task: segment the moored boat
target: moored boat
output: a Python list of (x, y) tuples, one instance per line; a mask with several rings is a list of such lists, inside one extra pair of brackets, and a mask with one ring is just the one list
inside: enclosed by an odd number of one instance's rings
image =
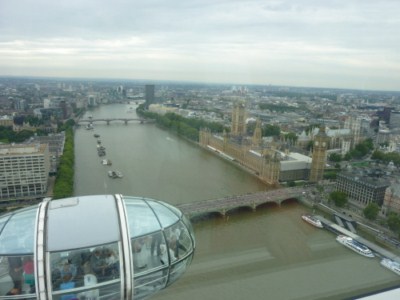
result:
[(310, 215), (302, 215), (302, 219), (312, 225), (319, 228), (323, 228), (323, 225), (321, 221), (314, 216)]
[(112, 165), (112, 164), (111, 160), (107, 159), (103, 159), (102, 161), (102, 165)]
[(372, 258), (375, 256), (372, 252), (368, 247), (361, 243), (348, 236), (342, 235), (338, 235), (336, 239), (338, 242), (357, 253), (362, 255), (366, 257)]
[(112, 178), (117, 178), (117, 176), (115, 172), (116, 171), (109, 170), (108, 172), (108, 176)]
[(99, 138), (101, 136), (98, 134), (94, 134), (95, 139), (96, 138)]
[(115, 179), (116, 178), (122, 178), (123, 176), (123, 174), (119, 171), (109, 170), (108, 172), (108, 176)]
[(387, 258), (385, 258), (381, 260), (380, 264), (385, 267), (392, 271), (398, 275), (400, 275), (400, 263), (397, 262)]

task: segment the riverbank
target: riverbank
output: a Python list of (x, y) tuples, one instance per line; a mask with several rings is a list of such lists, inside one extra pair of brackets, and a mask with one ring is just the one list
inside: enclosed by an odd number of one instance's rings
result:
[[(395, 254), (399, 256), (400, 254), (400, 248), (392, 243), (384, 243), (385, 239), (382, 237), (388, 237), (388, 235), (392, 233), (387, 229), (383, 228), (377, 224), (365, 224), (366, 220), (363, 216), (356, 215), (352, 212), (351, 218), (355, 220), (357, 224), (357, 231), (359, 235), (368, 240), (373, 242), (382, 247), (393, 252)], [(308, 207), (313, 210), (313, 213), (317, 213), (321, 214), (326, 218), (328, 218), (334, 222), (332, 215), (336, 214), (340, 214), (344, 213), (348, 215), (351, 214), (341, 207), (339, 211), (339, 209), (330, 205), (328, 202), (324, 203), (321, 201), (317, 202), (310, 198), (306, 196), (299, 199), (302, 204)]]

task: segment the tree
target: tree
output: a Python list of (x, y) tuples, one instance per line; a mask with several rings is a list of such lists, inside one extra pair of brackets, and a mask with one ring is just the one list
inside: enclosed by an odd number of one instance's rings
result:
[(262, 135), (265, 136), (279, 136), (280, 134), (280, 127), (275, 125), (267, 124), (262, 128)]
[(370, 203), (364, 208), (363, 213), (366, 218), (370, 220), (375, 220), (379, 212), (380, 208), (376, 203)]
[(293, 143), (295, 143), (296, 142), (298, 138), (296, 134), (292, 132), (290, 132), (284, 135), (285, 140), (289, 141)]
[(342, 160), (342, 156), (339, 154), (337, 153), (333, 153), (329, 155), (329, 160), (333, 162), (340, 162)]
[(324, 175), (323, 173), (323, 178), (329, 180), (336, 180), (337, 176), (337, 169), (336, 171), (334, 170), (325, 170)]
[(334, 201), (335, 205), (339, 207), (344, 207), (347, 202), (347, 195), (345, 192), (339, 191), (334, 191), (329, 194), (329, 199), (333, 201)]
[(288, 181), (287, 184), (288, 187), (295, 187), (296, 186), (296, 182), (294, 181)]
[(313, 141), (311, 140), (307, 143), (306, 148), (307, 149), (305, 150), (310, 151), (313, 149)]
[(400, 234), (400, 216), (393, 212), (390, 212), (387, 219), (387, 223), (389, 227), (391, 230)]

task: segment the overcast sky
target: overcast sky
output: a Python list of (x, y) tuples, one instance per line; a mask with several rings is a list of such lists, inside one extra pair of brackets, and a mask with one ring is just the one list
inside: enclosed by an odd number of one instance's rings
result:
[(69, 0), (65, 1), (45, 0), (0, 0), (0, 75), (16, 75), (171, 80), (245, 84), (264, 84), (367, 89), (400, 90), (400, 0), (230, 0)]

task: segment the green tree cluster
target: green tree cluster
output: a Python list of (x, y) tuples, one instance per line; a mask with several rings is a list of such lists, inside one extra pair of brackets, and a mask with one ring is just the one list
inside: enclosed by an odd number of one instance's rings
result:
[[(276, 125), (268, 124), (266, 124), (262, 126), (261, 130), (262, 132), (262, 136), (279, 136), (280, 134), (280, 127)], [(256, 122), (249, 122), (246, 127), (247, 133), (248, 135), (252, 135), (254, 132), (256, 126)]]
[(334, 191), (329, 194), (329, 199), (333, 201), (334, 202), (336, 206), (340, 207), (344, 207), (347, 202), (347, 195), (345, 192), (339, 191)]
[(345, 160), (349, 160), (353, 158), (359, 159), (363, 157), (373, 150), (373, 148), (374, 148), (372, 139), (369, 138), (358, 144), (357, 144), (353, 150), (351, 150), (347, 153), (346, 154), (344, 158)]
[(66, 129), (65, 134), (66, 137), (63, 154), (60, 160), (60, 163), (53, 191), (53, 198), (56, 199), (62, 198), (69, 197), (73, 195), (74, 178), (74, 137), (73, 130), (72, 126)]
[(298, 138), (296, 134), (292, 132), (287, 132), (289, 133), (284, 134), (284, 139), (293, 143), (295, 143), (296, 142)]
[(292, 112), (297, 110), (297, 108), (292, 106), (289, 106), (281, 104), (276, 104), (260, 103), (259, 106), (260, 110), (268, 110), (277, 112), (281, 113), (288, 112)]
[(186, 118), (181, 116), (174, 113), (168, 113), (164, 115), (161, 115), (144, 110), (144, 106), (139, 106), (137, 109), (137, 113), (142, 116), (147, 118), (154, 119), (158, 125), (162, 127), (173, 131), (180, 135), (189, 139), (197, 142), (199, 138), (199, 130), (202, 128), (209, 128), (213, 132), (221, 132), (224, 130), (224, 126), (222, 124), (215, 122), (208, 122), (204, 120), (192, 118)]
[(279, 136), (280, 134), (280, 127), (276, 125), (268, 124), (267, 124), (262, 127), (262, 136)]
[(335, 170), (325, 170), (323, 176), (324, 179), (331, 180), (336, 180), (338, 171), (337, 169)]
[(34, 135), (34, 132), (32, 131), (27, 130), (23, 130), (19, 132), (13, 132), (12, 127), (0, 126), (0, 142), (7, 143), (20, 143), (28, 139)]
[(377, 150), (375, 151), (374, 151), (371, 157), (372, 159), (381, 161), (387, 163), (391, 162), (392, 161), (396, 166), (400, 166), (400, 154), (395, 152), (387, 153), (382, 152), (382, 151)]
[(376, 203), (370, 203), (364, 208), (363, 213), (366, 218), (370, 220), (376, 220), (377, 216), (379, 212), (380, 208)]
[(400, 237), (400, 215), (397, 214), (393, 212), (388, 213), (387, 224), (391, 230), (398, 234), (399, 239)]
[(342, 158), (341, 154), (335, 153), (333, 153), (329, 155), (329, 160), (333, 162), (339, 162), (343, 159)]

